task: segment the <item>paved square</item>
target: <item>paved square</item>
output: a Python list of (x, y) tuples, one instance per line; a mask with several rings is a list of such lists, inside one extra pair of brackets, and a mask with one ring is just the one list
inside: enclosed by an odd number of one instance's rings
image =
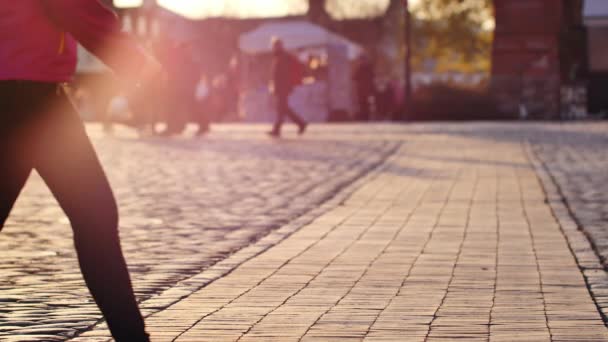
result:
[[(608, 341), (608, 332), (563, 232), (553, 213), (524, 142), (552, 126), (475, 124), (464, 125), (362, 126), (318, 126), (302, 139), (277, 142), (264, 138), (260, 129), (241, 126), (223, 127), (210, 138), (199, 141), (137, 141), (115, 138), (98, 138), (101, 154), (111, 172), (123, 210), (125, 245), (153, 341)], [(3, 278), (0, 296), (9, 304), (0, 311), (0, 339), (23, 341), (63, 340), (100, 317), (85, 295), (76, 269), (66, 270), (74, 263), (68, 236), (54, 236), (44, 230), (66, 230), (65, 222), (43, 222), (62, 217), (34, 183), (0, 242), (16, 263), (0, 262)], [(72, 341), (107, 341), (110, 337), (101, 323)], [(301, 215), (310, 217), (297, 227), (288, 224)], [(291, 209), (273, 211), (272, 199)], [(289, 207), (293, 202), (306, 203), (299, 211)], [(261, 216), (275, 224), (255, 225)], [(159, 259), (146, 260), (153, 251), (161, 251)], [(46, 240), (56, 255), (38, 245)], [(323, 210), (305, 214), (322, 204)], [(337, 199), (324, 202), (339, 192)], [(297, 192), (299, 185), (308, 191)]]

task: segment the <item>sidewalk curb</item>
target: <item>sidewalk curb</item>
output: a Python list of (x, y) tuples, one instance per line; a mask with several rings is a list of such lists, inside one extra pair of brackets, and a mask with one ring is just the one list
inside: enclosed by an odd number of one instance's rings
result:
[(529, 141), (523, 142), (525, 152), (535, 171), (545, 193), (546, 197), (545, 201), (550, 207), (553, 214), (568, 242), (571, 251), (582, 273), (591, 296), (598, 310), (602, 317), (605, 326), (608, 327), (608, 273), (605, 271), (600, 258), (593, 247), (592, 243), (584, 232), (583, 227), (576, 219), (561, 189), (550, 172), (547, 167), (536, 154)]
[[(362, 171), (360, 177), (338, 189), (317, 207), (297, 217), (291, 221), (249, 245), (244, 247), (204, 270), (200, 273), (179, 282), (172, 287), (140, 303), (140, 308), (145, 319), (185, 299), (194, 293), (202, 289), (211, 283), (228, 275), (242, 264), (258, 256), (287, 238), (328, 211), (339, 206), (363, 185), (376, 177), (386, 164), (397, 152), (403, 145), (402, 141), (396, 142), (387, 141), (389, 148), (385, 155), (374, 165)], [(93, 331), (97, 332), (100, 328), (106, 329), (105, 319), (71, 337), (67, 340), (86, 341), (86, 334)]]

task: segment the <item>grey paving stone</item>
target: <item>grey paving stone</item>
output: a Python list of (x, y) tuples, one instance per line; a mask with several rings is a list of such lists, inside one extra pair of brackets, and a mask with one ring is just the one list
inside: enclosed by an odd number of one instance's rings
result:
[[(120, 206), (122, 244), (128, 261), (138, 299), (145, 300), (196, 274), (266, 235), (275, 229), (314, 208), (382, 162), (396, 146), (395, 141), (334, 139), (329, 135), (313, 138), (274, 140), (267, 138), (260, 129), (222, 130), (205, 139), (185, 139), (136, 138), (127, 131), (119, 132), (113, 137), (103, 135), (97, 127), (91, 127), (91, 135), (113, 187)], [(29, 181), (0, 237), (0, 275), (0, 341), (21, 333), (31, 340), (47, 341), (49, 335), (58, 340), (65, 339), (75, 330), (82, 330), (96, 323), (100, 315), (83, 282), (75, 256), (68, 221), (40, 179), (35, 174)], [(62, 328), (42, 324), (50, 317), (60, 317)]]

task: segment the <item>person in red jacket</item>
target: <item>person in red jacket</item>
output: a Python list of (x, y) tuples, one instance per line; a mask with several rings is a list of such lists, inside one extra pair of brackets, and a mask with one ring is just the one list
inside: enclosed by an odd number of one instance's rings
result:
[(268, 134), (273, 137), (281, 137), (281, 130), (285, 117), (289, 117), (298, 127), (298, 134), (303, 134), (306, 130), (308, 123), (291, 109), (289, 103), (289, 99), (295, 87), (301, 83), (304, 72), (304, 68), (296, 57), (287, 52), (284, 47), (283, 42), (277, 38), (273, 38), (272, 43), (273, 54), (272, 71), (272, 90), (276, 99), (276, 106), (277, 116), (273, 128)]
[(0, 161), (0, 229), (4, 224), (23, 186), (32, 170), (36, 170), (46, 183), (69, 218), (73, 228), (76, 251), (84, 278), (91, 293), (106, 319), (113, 336), (117, 341), (144, 342), (149, 340), (133, 291), (130, 278), (119, 242), (117, 206), (110, 186), (82, 123), (63, 90), (61, 84), (71, 79), (76, 70), (76, 41), (98, 56), (131, 86), (160, 74), (161, 68), (156, 61), (143, 52), (132, 39), (120, 32), (120, 25), (115, 14), (96, 0), (18, 0), (0, 7)]

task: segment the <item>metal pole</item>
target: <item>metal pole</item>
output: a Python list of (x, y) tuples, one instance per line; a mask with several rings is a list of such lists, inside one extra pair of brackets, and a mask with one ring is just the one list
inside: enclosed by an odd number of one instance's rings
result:
[(404, 6), (404, 16), (405, 22), (404, 43), (406, 50), (405, 54), (404, 77), (404, 102), (402, 119), (403, 121), (407, 120), (410, 116), (412, 108), (411, 97), (412, 90), (411, 87), (411, 51), (412, 53), (411, 44), (411, 15), (409, 9), (409, 0), (403, 0)]

